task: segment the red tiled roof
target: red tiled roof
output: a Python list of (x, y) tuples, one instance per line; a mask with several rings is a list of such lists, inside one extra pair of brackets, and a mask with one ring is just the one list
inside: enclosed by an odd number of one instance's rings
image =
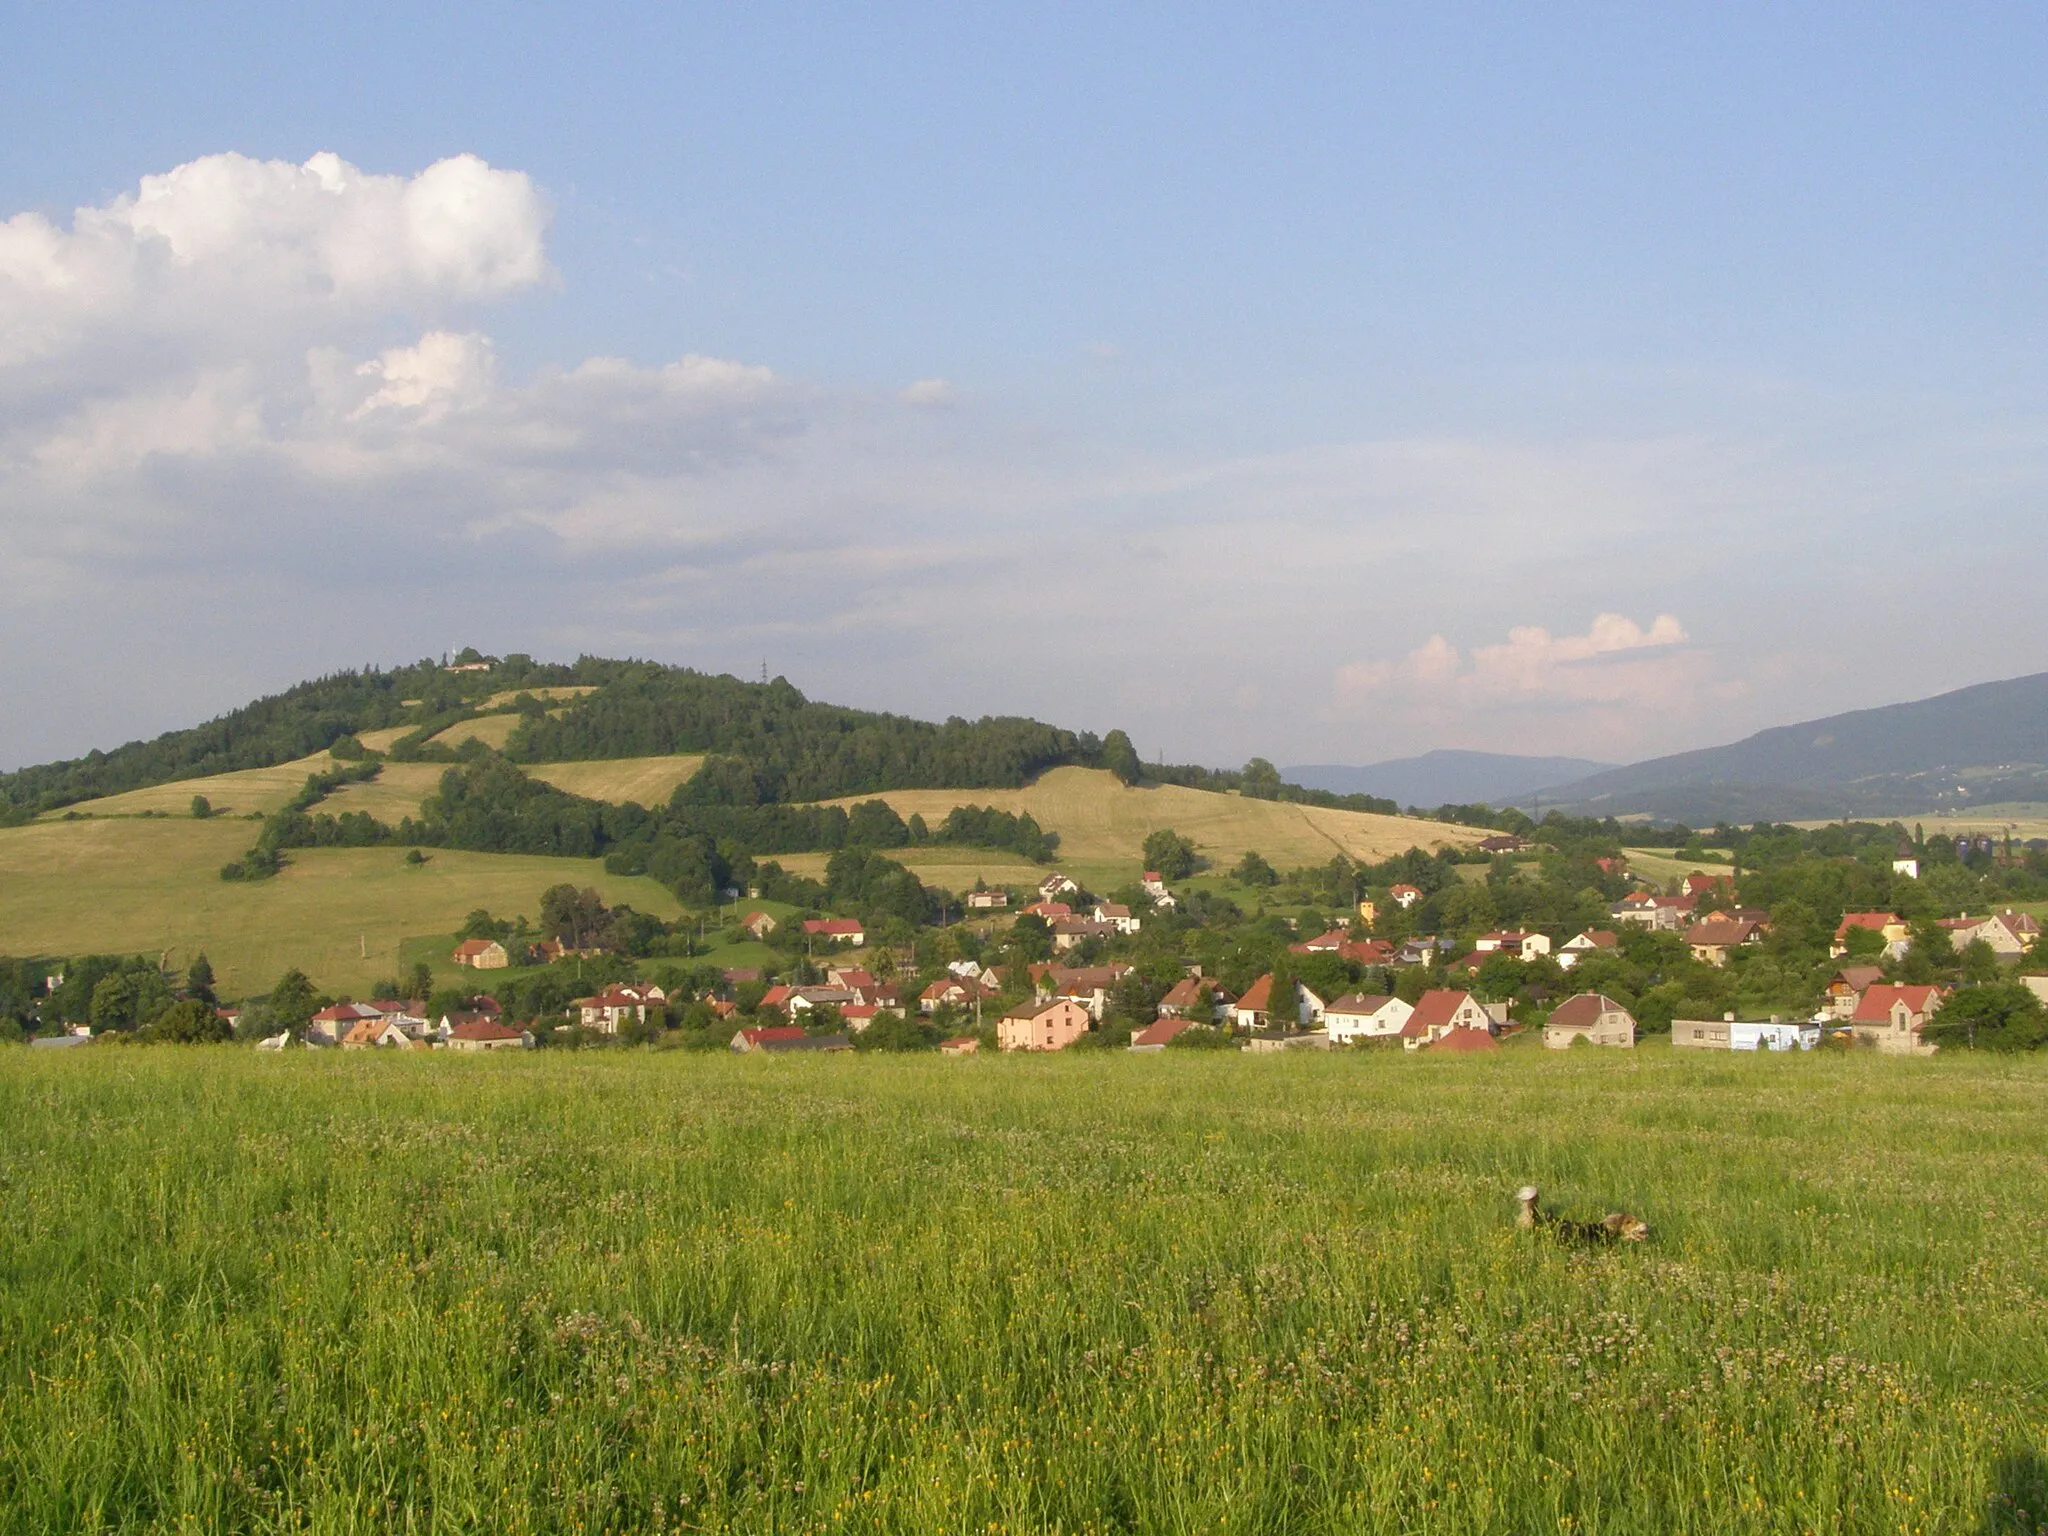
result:
[(864, 933), (864, 925), (858, 920), (847, 918), (806, 919), (803, 925), (805, 933), (827, 936), (848, 936)]
[(1927, 1014), (1945, 993), (1942, 987), (1930, 985), (1899, 985), (1879, 983), (1866, 988), (1859, 998), (1852, 1022), (1861, 1023), (1890, 1024), (1893, 1005), (1902, 1001), (1913, 1014)]
[(1163, 1018), (1133, 1035), (1130, 1044), (1140, 1046), (1165, 1045), (1196, 1022), (1183, 1018)]
[(1557, 1006), (1548, 1017), (1547, 1024), (1560, 1027), (1592, 1028), (1597, 1024), (1601, 1015), (1609, 1011), (1623, 1011), (1619, 1004), (1601, 994), (1589, 992), (1578, 994)]
[(521, 1032), (510, 1028), (492, 1019), (477, 1018), (464, 1021), (451, 1029), (450, 1038), (454, 1040), (486, 1042), (521, 1039)]
[(1458, 1053), (1494, 1051), (1499, 1049), (1498, 1043), (1489, 1031), (1467, 1026), (1461, 1026), (1448, 1031), (1424, 1048), (1431, 1050)]
[(1471, 998), (1468, 991), (1449, 989), (1430, 989), (1425, 992), (1415, 1006), (1415, 1011), (1409, 1022), (1418, 1033), (1448, 1025), (1460, 1007)]
[(740, 1032), (742, 1039), (750, 1045), (757, 1045), (763, 1042), (803, 1038), (807, 1032), (799, 1026), (762, 1026), (745, 1029)]
[(1834, 934), (1836, 941), (1843, 940), (1851, 930), (1858, 929), (1880, 932), (1886, 926), (1900, 923), (1901, 919), (1895, 914), (1888, 912), (1847, 912), (1843, 916)]
[(1243, 1011), (1268, 1011), (1274, 979), (1270, 972), (1256, 979), (1234, 1006)]

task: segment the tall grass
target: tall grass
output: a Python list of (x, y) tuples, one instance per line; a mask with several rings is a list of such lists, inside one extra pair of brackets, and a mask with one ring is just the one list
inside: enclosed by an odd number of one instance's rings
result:
[[(97, 1049), (0, 1057), (0, 1532), (93, 1531), (1772, 1531), (2035, 1529), (2048, 1393), (2048, 1075), (2038, 1063), (1528, 1054), (1444, 1063), (1391, 1058), (917, 1060), (345, 1056)], [(1581, 1215), (1623, 1204), (1654, 1224), (1644, 1248), (1575, 1254), (1512, 1229), (1510, 1191), (1529, 1178)]]

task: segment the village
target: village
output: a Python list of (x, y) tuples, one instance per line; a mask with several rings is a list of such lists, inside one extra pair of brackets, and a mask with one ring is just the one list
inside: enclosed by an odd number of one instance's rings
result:
[[(1647, 881), (1610, 904), (1604, 926), (1500, 926), (1463, 937), (1407, 932), (1399, 920), (1429, 900), (1417, 885), (1398, 881), (1359, 899), (1349, 922), (1286, 942), (1284, 957), (1237, 989), (1199, 962), (1147, 986), (1132, 952), (1148, 921), (1178, 919), (1182, 900), (1157, 871), (1145, 871), (1127, 902), (1097, 897), (1059, 871), (1024, 889), (977, 887), (961, 904), (988, 941), (980, 957), (958, 956), (919, 970), (914, 948), (873, 945), (860, 917), (742, 911), (736, 926), (754, 940), (801, 935), (802, 955), (782, 973), (728, 967), (711, 976), (614, 979), (549, 1017), (511, 1018), (484, 978), (513, 963), (503, 941), (475, 937), (456, 944), (449, 959), (479, 979), (458, 1005), (434, 1009), (421, 999), (341, 1000), (314, 1011), (303, 1029), (264, 1036), (257, 1048), (436, 1049), (465, 1052), (660, 1040), (671, 1028), (742, 1054), (844, 1053), (882, 1043), (961, 1057), (988, 1051), (1042, 1053), (1109, 1044), (1135, 1054), (1198, 1046), (1254, 1052), (1382, 1049), (1450, 1055), (1494, 1052), (1518, 1042), (1631, 1050), (1648, 1037), (1685, 1051), (1809, 1051), (1831, 1043), (1914, 1057), (1936, 1052), (1927, 1031), (1955, 987), (1896, 975), (1913, 948), (1913, 925), (1896, 911), (1845, 911), (1827, 947), (1834, 966), (1817, 1007), (1803, 1015), (1676, 1017), (1648, 1036), (1629, 1006), (1596, 987), (1568, 988), (1646, 940), (1714, 971), (1740, 964), (1773, 934), (1771, 912), (1742, 904), (1730, 874), (1695, 870), (1659, 889)], [(2032, 951), (2042, 927), (2030, 912), (1939, 918), (1935, 927), (1953, 949), (2016, 968)], [(1499, 995), (1502, 972), (1559, 979), (1537, 1008)], [(1535, 856), (1526, 838), (1498, 835), (1481, 847), (1498, 862)], [(558, 965), (578, 954), (553, 937), (534, 945), (529, 960)], [(1894, 879), (1918, 880), (1918, 860), (1901, 853)], [(2017, 976), (2036, 997), (2048, 1002), (2048, 976)], [(1022, 933), (1043, 936), (1044, 958), (1029, 958)], [(1606, 877), (1625, 876), (1624, 860), (1601, 858)]]

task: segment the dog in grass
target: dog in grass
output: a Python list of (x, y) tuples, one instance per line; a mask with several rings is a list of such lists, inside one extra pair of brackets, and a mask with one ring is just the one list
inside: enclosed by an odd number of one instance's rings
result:
[(1579, 1221), (1542, 1212), (1539, 1207), (1540, 1192), (1535, 1185), (1525, 1185), (1516, 1194), (1518, 1205), (1517, 1227), (1527, 1230), (1543, 1230), (1560, 1242), (1578, 1246), (1596, 1246), (1645, 1241), (1650, 1231), (1647, 1222), (1626, 1212), (1610, 1212), (1600, 1221)]

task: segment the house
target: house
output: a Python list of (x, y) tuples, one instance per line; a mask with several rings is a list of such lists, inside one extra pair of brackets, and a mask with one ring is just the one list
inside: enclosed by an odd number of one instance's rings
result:
[(1430, 989), (1423, 994), (1398, 1032), (1406, 1049), (1419, 1049), (1454, 1029), (1477, 1029), (1491, 1034), (1495, 1023), (1493, 1016), (1468, 991), (1447, 989)]
[(1327, 1049), (1330, 1043), (1326, 1032), (1320, 1030), (1304, 1031), (1270, 1027), (1252, 1032), (1243, 1039), (1240, 1049), (1249, 1053), (1268, 1053), (1296, 1049)]
[(789, 1001), (795, 990), (793, 986), (786, 984), (776, 984), (765, 991), (757, 1007), (757, 1011), (771, 1011), (787, 1013)]
[(1697, 897), (1721, 891), (1733, 891), (1732, 876), (1725, 874), (1711, 874), (1695, 871), (1686, 875), (1681, 885), (1682, 892), (1687, 895)]
[(757, 910), (749, 913), (742, 921), (740, 927), (757, 940), (764, 940), (779, 927), (778, 919), (764, 911)]
[(1110, 925), (1118, 934), (1129, 935), (1140, 931), (1141, 920), (1133, 915), (1127, 905), (1109, 902), (1099, 902), (1093, 907), (1091, 915), (1096, 922)]
[(569, 953), (566, 947), (558, 938), (543, 939), (532, 947), (542, 964), (554, 964), (566, 958)]
[(1395, 1039), (1414, 1012), (1414, 1006), (1398, 998), (1372, 994), (1347, 994), (1328, 1004), (1323, 1015), (1323, 1023), (1332, 1044), (1343, 1044), (1365, 1039)]
[(1697, 961), (1717, 967), (1725, 966), (1732, 950), (1759, 942), (1765, 925), (1753, 919), (1734, 920), (1716, 916), (1692, 925), (1686, 932), (1686, 941)]
[(785, 1025), (781, 1026), (759, 1026), (741, 1029), (731, 1038), (730, 1047), (733, 1051), (743, 1053), (762, 1049), (768, 1042), (801, 1038), (807, 1033), (799, 1026)]
[(1584, 1039), (1591, 1045), (1634, 1048), (1638, 1027), (1632, 1015), (1619, 1004), (1602, 994), (1586, 992), (1568, 999), (1553, 1010), (1544, 1026), (1543, 1043), (1549, 1049), (1566, 1049)]
[(373, 1021), (380, 1025), (385, 1021), (381, 1011), (371, 1005), (350, 1002), (332, 1005), (313, 1014), (307, 1024), (306, 1035), (322, 1044), (339, 1044), (359, 1022)]
[(827, 1007), (843, 1009), (859, 1002), (857, 994), (846, 988), (816, 985), (805, 985), (792, 988), (786, 1002), (786, 1011), (793, 1020), (802, 1014), (816, 1008)]
[(412, 1044), (412, 1038), (395, 1023), (380, 1017), (376, 1019), (361, 1019), (341, 1038), (340, 1045), (343, 1050), (374, 1048), (387, 1046), (406, 1047)]
[(1155, 1022), (1132, 1036), (1128, 1049), (1132, 1051), (1161, 1051), (1183, 1032), (1198, 1023), (1194, 1018), (1162, 1014)]
[(534, 1038), (530, 1033), (509, 1027), (492, 1018), (473, 1016), (454, 1026), (442, 1041), (447, 1049), (458, 1051), (481, 1051), (530, 1048), (534, 1045)]
[(826, 981), (832, 987), (844, 989), (854, 994), (857, 1001), (869, 1000), (864, 995), (879, 985), (871, 972), (861, 967), (849, 965), (831, 965), (826, 968)]
[[(91, 1033), (67, 1032), (61, 1035), (32, 1037), (28, 1042), (30, 1047), (40, 1049), (60, 1049), (71, 1048), (91, 1044), (93, 1038)], [(260, 1043), (258, 1048), (282, 1049), (282, 1045), (271, 1047), (267, 1040)], [(288, 1042), (289, 1034), (274, 1038)]]
[(1129, 965), (1110, 964), (1075, 968), (1051, 967), (1041, 975), (1038, 986), (1039, 996), (1070, 999), (1081, 1004), (1098, 1024), (1106, 1014), (1110, 990), (1133, 970)]
[(1387, 966), (1396, 962), (1396, 948), (1390, 942), (1378, 939), (1366, 939), (1345, 942), (1338, 950), (1338, 955), (1342, 959), (1361, 966)]
[(1603, 856), (1595, 859), (1594, 863), (1602, 874), (1612, 877), (1617, 877), (1627, 874), (1627, 860), (1623, 857)]
[(458, 965), (478, 969), (491, 969), (506, 968), (509, 964), (509, 956), (503, 944), (495, 940), (478, 938), (466, 940), (457, 945), (453, 953), (454, 962)]
[(1293, 983), (1292, 1007), (1283, 998), (1276, 1011), (1272, 998), (1274, 978), (1270, 972), (1256, 979), (1231, 1008), (1232, 1021), (1241, 1029), (1258, 1030), (1272, 1023), (1302, 1027), (1322, 1019), (1326, 1005), (1315, 993), (1298, 982)]
[(977, 1036), (956, 1036), (940, 1043), (938, 1049), (941, 1054), (949, 1056), (965, 1056), (977, 1053), (981, 1042)]
[(1477, 845), (1480, 851), (1494, 855), (1514, 854), (1526, 851), (1530, 846), (1529, 842), (1522, 837), (1510, 834), (1497, 834), (1481, 839)]
[(1919, 876), (1919, 863), (1918, 858), (1903, 852), (1892, 863), (1892, 870), (1895, 875), (1917, 880)]
[(1883, 969), (1873, 964), (1842, 967), (1828, 983), (1823, 1011), (1836, 1020), (1847, 1021), (1854, 1015), (1859, 998), (1865, 990), (1883, 980)]
[(1811, 1050), (1819, 1043), (1821, 1032), (1819, 1025), (1799, 1021), (1787, 1022), (1775, 1017), (1767, 1021), (1742, 1021), (1727, 1013), (1721, 1020), (1673, 1020), (1671, 1035), (1673, 1048), (1757, 1051)]
[(1617, 951), (1619, 946), (1618, 936), (1614, 931), (1593, 929), (1583, 931), (1564, 943), (1558, 950), (1557, 961), (1561, 968), (1568, 970), (1581, 959), (1593, 954)]
[(1042, 901), (1053, 901), (1062, 896), (1079, 894), (1080, 888), (1076, 882), (1063, 874), (1055, 872), (1041, 881), (1037, 889)]
[(725, 968), (720, 971), (720, 979), (723, 984), (734, 986), (761, 982), (764, 974), (760, 968)]
[(1087, 1033), (1092, 1023), (1088, 1010), (1070, 997), (1023, 1004), (1006, 1012), (996, 1024), (999, 1049), (1006, 1051), (1060, 1051)]
[(666, 993), (658, 985), (638, 983), (612, 984), (595, 996), (577, 999), (571, 1006), (577, 1009), (581, 1026), (614, 1036), (628, 1019), (645, 1024), (650, 1006), (659, 1014), (666, 1004)]
[(1107, 939), (1115, 936), (1119, 931), (1113, 923), (1075, 917), (1056, 919), (1050, 924), (1054, 950), (1060, 953), (1066, 952), (1092, 939)]
[(394, 1023), (410, 1038), (416, 1040), (424, 1038), (431, 1031), (431, 1022), (427, 1015), (426, 1003), (420, 1000), (374, 999), (369, 1005), (377, 1010), (387, 1023)]
[(1512, 930), (1493, 932), (1481, 935), (1474, 943), (1475, 951), (1482, 954), (1505, 951), (1526, 963), (1548, 955), (1551, 950), (1551, 940), (1543, 934)]
[(1161, 1020), (1181, 1018), (1206, 1023), (1220, 1023), (1228, 1012), (1232, 1001), (1222, 987), (1211, 979), (1198, 976), (1183, 979), (1167, 991), (1161, 999), (1156, 1013)]
[(1166, 885), (1158, 871), (1145, 871), (1141, 880), (1141, 888), (1152, 901), (1156, 908), (1169, 910), (1178, 907), (1178, 900)]
[(1849, 912), (1844, 914), (1834, 934), (1830, 950), (1830, 958), (1838, 958), (1847, 953), (1849, 936), (1859, 930), (1877, 933), (1881, 939), (1884, 953), (1894, 959), (1902, 957), (1910, 947), (1910, 928), (1902, 918), (1892, 912)]
[(764, 1039), (755, 1048), (765, 1054), (777, 1055), (784, 1054), (827, 1053), (851, 1051), (854, 1047), (850, 1039), (844, 1034), (815, 1035), (799, 1032), (799, 1036)]
[(947, 977), (933, 982), (920, 993), (918, 1003), (920, 1015), (932, 1015), (941, 1007), (968, 1008), (994, 994), (978, 979), (965, 979), (957, 977)]
[[(254, 1048), (260, 1051), (281, 1052), (291, 1044), (291, 1037), (288, 1031), (262, 1038)], [(46, 1043), (40, 1039), (31, 1041), (32, 1046)]]
[(1335, 928), (1312, 939), (1289, 945), (1289, 950), (1294, 953), (1311, 954), (1321, 953), (1338, 954), (1348, 941), (1348, 932), (1342, 928)]
[(2015, 959), (2025, 954), (2042, 930), (2039, 920), (2026, 913), (2016, 913), (2009, 907), (2005, 912), (1980, 919), (1962, 918), (1941, 920), (1940, 926), (1949, 932), (1952, 943), (1958, 951), (1972, 941), (1983, 940), (2001, 960)]
[(1439, 1035), (1422, 1048), (1434, 1052), (1463, 1053), (1497, 1051), (1500, 1047), (1490, 1030), (1462, 1025), (1452, 1028)]
[(1617, 922), (1628, 922), (1657, 931), (1676, 931), (1683, 927), (1697, 905), (1698, 898), (1690, 895), (1667, 897), (1639, 890), (1610, 907), (1610, 914)]
[(1389, 892), (1390, 899), (1405, 911), (1424, 899), (1424, 893), (1418, 888), (1410, 884), (1403, 883), (1392, 886)]
[(807, 937), (838, 943), (843, 942), (858, 948), (865, 945), (864, 927), (860, 920), (848, 918), (805, 919), (803, 929)]
[(1010, 898), (1007, 889), (981, 889), (969, 893), (966, 898), (966, 906), (972, 910), (997, 910), (1007, 908)]
[(1036, 917), (1049, 924), (1053, 922), (1070, 918), (1074, 915), (1071, 907), (1065, 902), (1041, 900), (1023, 908), (1023, 914)]
[(1377, 919), (1377, 904), (1372, 898), (1362, 898), (1356, 903), (1359, 921), (1369, 927), (1375, 924)]
[(1433, 936), (1426, 936), (1405, 941), (1396, 955), (1396, 963), (1405, 966), (1420, 964), (1431, 965), (1436, 964), (1443, 952), (1445, 941), (1441, 941)]
[(1859, 1043), (1869, 1043), (1885, 1054), (1933, 1055), (1937, 1046), (1921, 1039), (1921, 1030), (1944, 1002), (1947, 992), (1940, 986), (1875, 983), (1864, 990), (1849, 1021), (1850, 1031)]

